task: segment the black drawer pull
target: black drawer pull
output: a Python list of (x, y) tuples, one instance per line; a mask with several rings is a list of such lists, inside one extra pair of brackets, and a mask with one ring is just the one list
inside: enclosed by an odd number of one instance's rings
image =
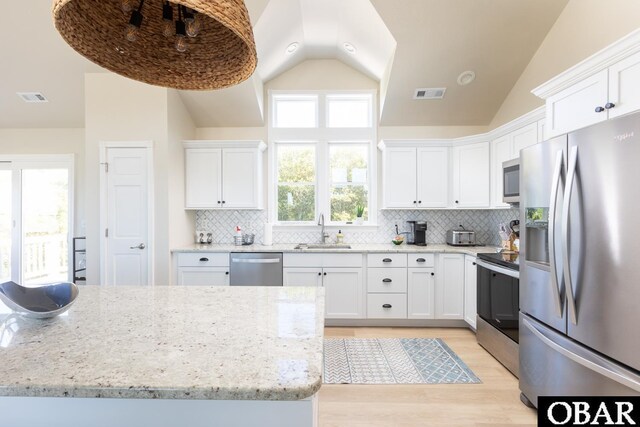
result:
[(423, 263), (427, 261), (423, 258), (419, 258), (415, 260), (417, 261), (415, 262)]
[(382, 280), (382, 282), (387, 283), (391, 283), (392, 281), (392, 279), (388, 278), (386, 278)]
[(431, 276), (434, 276), (436, 274), (433, 272), (431, 272)]
[(203, 262), (207, 262), (210, 260), (208, 259), (209, 258), (203, 257), (199, 259), (199, 261)]
[(226, 275), (230, 275), (229, 274), (228, 270), (227, 272), (225, 272)]
[(386, 263), (388, 263), (392, 262), (392, 259), (388, 258), (384, 258), (382, 261)]
[(382, 307), (386, 309), (392, 308), (392, 305), (390, 304), (383, 304)]

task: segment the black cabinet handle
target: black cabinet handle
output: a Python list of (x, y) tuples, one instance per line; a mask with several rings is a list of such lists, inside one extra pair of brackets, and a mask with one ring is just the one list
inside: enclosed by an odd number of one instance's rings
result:
[(327, 274), (328, 273), (324, 272), (323, 275), (326, 276)]
[(386, 309), (391, 308), (392, 308), (392, 305), (390, 304), (383, 304), (382, 307)]
[(472, 263), (474, 266), (477, 265), (476, 262), (472, 262)]
[(382, 261), (386, 263), (389, 263), (393, 261), (389, 258), (384, 258)]
[(615, 107), (615, 104), (610, 102), (609, 102), (605, 105), (605, 109), (607, 109), (607, 110)]
[(223, 200), (222, 203), (223, 204), (225, 204), (227, 202)]
[(391, 283), (392, 281), (392, 279), (386, 278), (382, 280), (382, 282), (387, 283)]
[(598, 113), (605, 111), (605, 109), (603, 107), (599, 106), (598, 105), (595, 109), (595, 112)]
[(413, 203), (414, 204), (416, 204), (418, 202), (414, 200)]
[(217, 204), (221, 204), (221, 201), (217, 201)]
[(209, 258), (203, 257), (199, 259), (199, 261), (203, 262), (207, 262), (210, 260), (208, 259)]
[(226, 273), (225, 271), (225, 275), (229, 275), (229, 274), (228, 270)]
[(457, 200), (455, 200), (455, 203), (457, 204), (460, 202)]
[(416, 258), (416, 262), (422, 263), (427, 261), (423, 258), (418, 258), (417, 260)]
[(320, 272), (318, 272), (318, 276), (321, 276), (323, 274)]
[(496, 277), (497, 275), (498, 274), (494, 273), (493, 272), (492, 277)]
[(433, 276), (436, 274), (433, 272), (430, 273), (432, 277)]
[(420, 204), (423, 202), (419, 201), (417, 202)]

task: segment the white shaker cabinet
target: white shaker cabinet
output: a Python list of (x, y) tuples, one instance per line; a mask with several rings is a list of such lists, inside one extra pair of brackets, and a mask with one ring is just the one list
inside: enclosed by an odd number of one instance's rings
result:
[(328, 319), (356, 319), (364, 317), (363, 308), (363, 298), (364, 294), (362, 272), (362, 268), (323, 268), (323, 285), (325, 289), (325, 317)]
[(385, 146), (383, 153), (383, 208), (442, 208), (447, 206), (448, 196), (449, 148), (441, 146), (426, 146), (422, 147), (408, 146), (401, 146), (402, 142), (396, 143), (388, 142)]
[(322, 268), (283, 268), (283, 286), (311, 286), (313, 287), (322, 286)]
[(435, 273), (433, 268), (408, 268), (408, 319), (433, 319), (435, 316), (434, 306), (435, 307), (434, 297), (435, 293)]
[(185, 149), (185, 205), (186, 209), (261, 209), (263, 197), (262, 171), (263, 167), (263, 152), (266, 146), (262, 141), (188, 141), (184, 143)]
[(608, 109), (608, 117), (609, 119), (640, 110), (640, 53), (637, 53), (609, 67), (609, 85), (608, 102), (614, 105)]
[(490, 147), (489, 142), (481, 142), (466, 145), (462, 145), (453, 147), (453, 195), (454, 207), (465, 208), (478, 208), (489, 207), (490, 203)]
[(464, 313), (465, 260), (463, 254), (450, 254), (444, 253), (438, 255), (438, 262), (436, 274), (435, 295), (435, 315), (436, 319), (464, 319)]
[(179, 267), (177, 273), (177, 284), (183, 286), (229, 286), (229, 269), (226, 267)]
[(477, 274), (476, 257), (465, 255), (464, 268), (465, 274), (464, 281), (465, 285), (464, 290), (464, 320), (474, 329), (476, 329), (477, 301)]

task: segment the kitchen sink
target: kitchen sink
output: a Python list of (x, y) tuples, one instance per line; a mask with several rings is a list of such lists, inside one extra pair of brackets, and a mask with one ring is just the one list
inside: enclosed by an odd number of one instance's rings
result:
[(294, 247), (294, 249), (298, 250), (311, 249), (351, 249), (351, 245), (341, 244), (307, 244), (301, 243)]

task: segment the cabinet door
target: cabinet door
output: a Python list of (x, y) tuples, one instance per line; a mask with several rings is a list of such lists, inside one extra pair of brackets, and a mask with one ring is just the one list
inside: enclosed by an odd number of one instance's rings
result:
[(178, 278), (177, 284), (183, 286), (229, 286), (229, 270), (225, 267), (178, 267)]
[(260, 208), (260, 195), (263, 189), (260, 184), (262, 175), (262, 165), (258, 149), (248, 148), (229, 149), (225, 148), (222, 152), (223, 163), (222, 184), (223, 208)]
[(364, 318), (364, 311), (363, 307), (364, 293), (361, 268), (323, 268), (323, 285), (325, 288), (325, 318), (350, 319)]
[(408, 268), (408, 300), (408, 319), (434, 319), (435, 277), (434, 268)]
[(449, 148), (445, 147), (425, 147), (427, 148), (417, 148), (417, 206), (424, 208), (447, 207), (449, 190), (448, 181)]
[(185, 149), (185, 156), (186, 192), (185, 199), (186, 209), (208, 209), (221, 207), (221, 178), (222, 162), (220, 149)]
[(553, 137), (606, 120), (607, 116), (606, 110), (599, 112), (595, 111), (596, 107), (604, 107), (608, 98), (608, 70), (603, 71), (584, 80), (550, 97), (546, 101), (547, 138)]
[(493, 201), (492, 205), (496, 207), (509, 207), (509, 204), (503, 202), (503, 172), (502, 163), (512, 159), (512, 142), (511, 135), (506, 135), (498, 139), (497, 139), (492, 142), (492, 177)]
[(538, 141), (538, 126), (537, 122), (531, 124), (519, 129), (515, 131), (510, 134), (512, 139), (512, 158), (518, 158), (520, 155), (520, 150), (521, 150), (537, 143)]
[(461, 146), (457, 146), (453, 148), (454, 168), (453, 180), (454, 194), (454, 207), (488, 207), (490, 203), (490, 155), (489, 142), (478, 143)]
[(283, 268), (283, 286), (311, 286), (316, 287), (322, 285), (322, 268)]
[(464, 255), (460, 254), (439, 254), (438, 268), (436, 273), (435, 312), (436, 319), (464, 319), (464, 273), (465, 269), (464, 260)]
[(476, 329), (477, 301), (477, 272), (476, 257), (465, 255), (464, 300), (464, 319), (472, 328)]
[(609, 68), (609, 94), (608, 101), (616, 106), (608, 110), (609, 118), (617, 117), (640, 109), (640, 53), (637, 53), (615, 64)]
[(416, 148), (403, 148), (395, 147), (385, 149), (383, 156), (383, 182), (384, 204), (384, 208), (411, 208), (417, 206), (417, 173)]

